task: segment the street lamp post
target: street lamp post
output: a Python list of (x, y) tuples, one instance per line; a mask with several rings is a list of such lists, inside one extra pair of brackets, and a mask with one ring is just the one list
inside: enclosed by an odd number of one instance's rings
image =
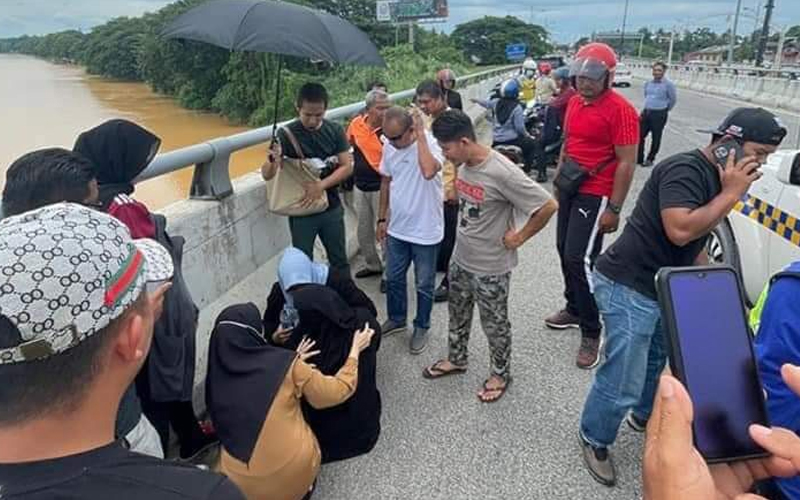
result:
[(737, 0), (737, 6), (735, 11), (729, 44), (727, 61), (729, 65), (733, 65), (734, 54), (739, 18), (742, 6), (742, 0)]
[(624, 57), (623, 56), (625, 44), (625, 34), (627, 21), (629, 2), (629, 0), (625, 0), (625, 3), (623, 19), (621, 35), (621, 39), (620, 58)]

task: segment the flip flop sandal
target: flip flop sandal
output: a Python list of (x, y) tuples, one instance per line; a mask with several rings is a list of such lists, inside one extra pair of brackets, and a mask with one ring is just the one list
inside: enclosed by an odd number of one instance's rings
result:
[(447, 360), (440, 360), (428, 367), (423, 370), (423, 377), (430, 380), (436, 379), (452, 375), (461, 374), (465, 373), (467, 369), (466, 367), (459, 367), (455, 365), (456, 367), (450, 370), (444, 370), (438, 367)]
[[(484, 396), (478, 395), (479, 400), (484, 403), (493, 403), (499, 401), (504, 395), (507, 391), (512, 382), (512, 378), (509, 376), (506, 380), (504, 386), (500, 387), (488, 387), (487, 385), (490, 379), (486, 379), (483, 384)], [(495, 397), (490, 399), (486, 397), (486, 392), (495, 393), (500, 393)]]

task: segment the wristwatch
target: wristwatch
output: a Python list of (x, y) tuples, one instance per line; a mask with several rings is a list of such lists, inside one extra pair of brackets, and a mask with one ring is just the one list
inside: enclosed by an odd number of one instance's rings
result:
[(607, 209), (616, 215), (618, 215), (621, 213), (622, 207), (621, 207), (609, 202), (607, 206)]

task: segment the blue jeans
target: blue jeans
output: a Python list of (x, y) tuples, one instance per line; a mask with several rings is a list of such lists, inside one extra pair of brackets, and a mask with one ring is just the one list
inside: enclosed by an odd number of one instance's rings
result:
[(608, 447), (614, 443), (619, 427), (629, 410), (638, 418), (645, 420), (650, 417), (659, 377), (665, 367), (666, 355), (659, 306), (657, 302), (596, 272), (594, 279), (594, 291), (595, 299), (604, 322), (606, 335), (605, 362), (598, 368), (581, 417), (581, 433), (584, 439), (595, 447)]
[(417, 328), (426, 329), (430, 328), (430, 318), (433, 305), (434, 285), (435, 281), (438, 245), (421, 245), (404, 241), (387, 235), (386, 279), (387, 283), (387, 310), (389, 319), (397, 323), (405, 324), (407, 316), (407, 274), (412, 261), (414, 265), (415, 282), (417, 294), (417, 314), (413, 324)]

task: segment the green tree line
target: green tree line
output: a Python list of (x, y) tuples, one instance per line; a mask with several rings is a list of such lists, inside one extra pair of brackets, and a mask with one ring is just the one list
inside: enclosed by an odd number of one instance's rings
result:
[[(276, 56), (249, 52), (232, 52), (203, 43), (162, 39), (158, 34), (174, 17), (207, 0), (179, 0), (156, 12), (137, 17), (119, 17), (94, 28), (88, 33), (72, 30), (40, 36), (26, 36), (0, 40), (0, 53), (22, 53), (55, 61), (83, 65), (89, 73), (120, 80), (146, 82), (157, 92), (175, 97), (183, 107), (217, 112), (238, 123), (260, 126), (270, 122), (275, 98), (273, 85), (277, 64)], [(333, 13), (349, 20), (366, 32), (381, 51), (388, 66), (381, 68), (318, 64), (295, 58), (284, 58), (282, 99), (279, 108), (280, 118), (287, 118), (293, 115), (292, 96), (305, 81), (319, 81), (328, 87), (333, 107), (362, 99), (369, 82), (380, 81), (387, 83), (393, 92), (413, 87), (422, 79), (432, 77), (439, 68), (450, 67), (459, 75), (473, 70), (476, 64), (500, 64), (504, 62), (504, 47), (510, 43), (527, 43), (532, 56), (548, 52), (547, 33), (542, 27), (525, 23), (515, 18), (483, 18), (458, 26), (452, 35), (416, 28), (414, 48), (407, 43), (407, 29), (375, 22), (375, 0), (299, 0), (304, 4)]]

